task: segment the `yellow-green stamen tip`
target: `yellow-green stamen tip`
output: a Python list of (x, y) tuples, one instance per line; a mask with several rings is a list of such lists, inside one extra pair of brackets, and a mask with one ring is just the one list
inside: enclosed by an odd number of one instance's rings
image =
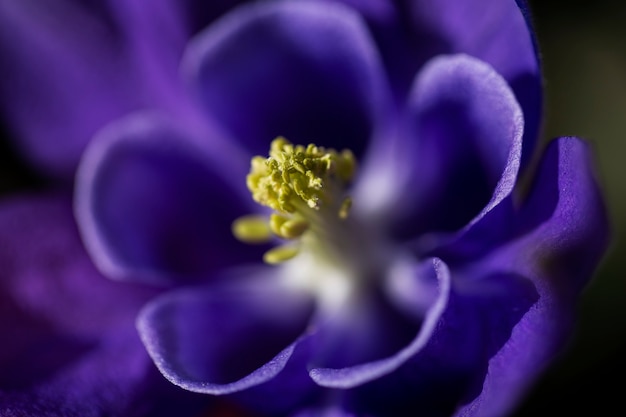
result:
[[(347, 150), (340, 152), (310, 144), (306, 146), (292, 144), (282, 137), (278, 137), (271, 144), (268, 159), (257, 155), (251, 160), (251, 170), (246, 179), (248, 187), (255, 201), (274, 210), (269, 219), (256, 216), (249, 216), (238, 219), (233, 225), (233, 233), (240, 240), (247, 243), (260, 243), (267, 242), (274, 236), (287, 240), (303, 239), (296, 244), (290, 244), (274, 248), (265, 253), (264, 261), (269, 264), (279, 264), (297, 256), (300, 250), (309, 251), (334, 253), (339, 245), (336, 238), (332, 238), (333, 233), (342, 233), (348, 225), (344, 221), (348, 216), (353, 201), (344, 194), (346, 189), (355, 174), (356, 164), (353, 154)], [(327, 244), (334, 245), (333, 249), (320, 249)]]
[(232, 231), (234, 236), (241, 241), (247, 243), (267, 243), (272, 237), (272, 232), (268, 223), (265, 217), (256, 215), (250, 215), (241, 217), (235, 220), (232, 225)]
[(266, 252), (263, 257), (264, 262), (268, 264), (278, 264), (284, 262), (293, 258), (299, 253), (299, 248), (295, 246), (291, 245), (286, 245), (273, 248)]
[(275, 213), (270, 216), (269, 227), (274, 234), (285, 239), (294, 239), (298, 238), (307, 231), (310, 225), (308, 221), (298, 218), (291, 219)]
[(340, 153), (332, 149), (328, 149), (311, 144), (305, 147), (301, 145), (294, 145), (280, 136), (272, 142), (268, 158), (257, 156), (252, 159), (251, 166), (251, 171), (247, 177), (247, 185), (252, 194), (254, 200), (281, 213), (294, 213), (304, 204), (310, 208), (318, 210), (322, 204), (332, 204), (331, 200), (337, 188), (342, 189), (352, 180), (356, 167), (354, 156), (350, 151), (345, 150)]
[(343, 220), (347, 218), (352, 205), (352, 200), (350, 197), (346, 197), (342, 202), (341, 206), (340, 206), (338, 214), (339, 218)]

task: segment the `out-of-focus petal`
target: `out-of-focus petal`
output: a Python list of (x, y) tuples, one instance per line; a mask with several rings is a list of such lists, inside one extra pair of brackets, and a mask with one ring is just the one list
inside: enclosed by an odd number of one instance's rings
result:
[(184, 60), (183, 69), (211, 115), (255, 154), (265, 154), (271, 140), (278, 136), (284, 136), (294, 143), (303, 144), (314, 143), (339, 149), (347, 147), (360, 154), (387, 111), (383, 71), (376, 50), (360, 17), (347, 8), (336, 4), (320, 4), (310, 1), (260, 2), (235, 9), (214, 24), (192, 41)]
[(231, 10), (243, 4), (250, 2), (252, 0), (215, 0), (211, 1), (201, 0), (187, 0), (180, 2), (184, 7), (184, 14), (185, 20), (192, 33), (197, 33), (203, 30), (209, 25), (226, 14)]
[[(274, 278), (266, 272), (254, 271), (255, 277), (250, 281), (242, 283), (245, 277), (237, 276), (230, 277), (234, 282), (219, 288), (197, 288), (170, 292), (153, 301), (142, 310), (137, 323), (140, 335), (149, 353), (164, 376), (173, 383), (190, 391), (220, 395), (242, 391), (271, 380), (282, 371), (292, 355), (300, 338), (304, 336), (311, 321), (314, 305), (311, 298), (280, 288), (273, 282)], [(287, 381), (281, 392), (293, 392), (297, 395), (305, 393), (292, 385), (298, 381)]]
[(510, 85), (523, 111), (525, 123), (522, 158), (525, 163), (529, 161), (537, 142), (543, 111), (542, 83), (539, 58), (530, 24), (526, 0), (481, 0), (465, 1), (461, 4), (454, 0), (436, 1), (436, 10), (432, 9), (433, 2), (423, 1), (413, 2), (415, 25), (426, 26), (446, 43), (452, 51), (466, 53), (489, 63)]
[(99, 274), (85, 253), (73, 221), (70, 201), (62, 196), (6, 198), (0, 207), (0, 329), (4, 341), (0, 346), (0, 416), (39, 415), (62, 417), (70, 415), (164, 415), (175, 411), (184, 415), (197, 409), (208, 400), (180, 392), (163, 383), (135, 332), (134, 323), (137, 312), (148, 299), (156, 295), (154, 290), (131, 285), (112, 282)]
[(179, 60), (185, 45), (186, 37), (177, 5), (169, 0), (87, 1), (58, 0), (53, 3), (25, 0), (17, 2), (1, 2), (0, 10), (0, 105), (7, 116), (6, 122), (17, 138), (16, 145), (23, 155), (44, 172), (65, 180), (71, 179), (83, 150), (93, 135), (101, 126), (139, 107), (157, 107), (171, 110), (176, 108), (181, 100), (178, 73)]
[(355, 417), (355, 415), (339, 408), (331, 407), (324, 408), (323, 406), (319, 408), (312, 408), (300, 411), (290, 417)]
[(360, 11), (367, 21), (380, 50), (391, 81), (398, 96), (405, 97), (414, 75), (425, 62), (435, 56), (442, 54), (465, 53), (490, 64), (510, 85), (523, 111), (526, 124), (524, 135), (523, 164), (529, 161), (538, 138), (542, 115), (542, 82), (540, 70), (540, 62), (526, 0), (437, 0), (392, 1), (376, 0), (338, 0)]
[(510, 193), (515, 183), (520, 162), (523, 121), (521, 110), (505, 81), (486, 64), (464, 54), (434, 58), (417, 76), (409, 102), (409, 125), (391, 153), (381, 153), (381, 159), (368, 166), (358, 191), (363, 195), (355, 195), (355, 201), (368, 201), (368, 185), (388, 176), (387, 187), (396, 189), (395, 195), (387, 203), (388, 218), (402, 237), (413, 237), (426, 231), (456, 230), (492, 209)]
[(355, 414), (388, 415), (407, 417), (418, 415), (429, 416), (449, 416), (462, 405), (477, 395), (486, 374), (489, 361), (508, 341), (514, 328), (522, 317), (537, 302), (537, 292), (530, 280), (514, 274), (489, 271), (472, 281), (465, 279), (464, 271), (451, 271), (452, 282), (445, 310), (439, 318), (425, 346), (394, 372), (348, 392), (348, 403)]
[[(597, 181), (590, 150), (587, 144), (580, 139), (572, 137), (563, 137), (552, 141), (544, 154), (540, 168), (528, 195), (521, 203), (513, 203), (514, 196), (510, 196), (488, 214), (454, 236), (443, 236), (437, 248), (428, 252), (442, 257), (452, 264), (464, 264), (486, 256), (490, 253), (517, 240), (531, 239), (542, 226), (552, 232), (552, 238), (538, 236), (541, 240), (556, 246), (558, 254), (559, 245), (574, 244), (582, 245), (588, 235), (594, 239), (593, 251), (588, 251), (580, 260), (589, 259), (590, 264), (584, 270), (591, 271), (601, 253), (605, 249), (609, 233), (606, 211)], [(586, 283), (582, 282), (573, 288), (575, 292)], [(581, 271), (575, 275), (585, 275)]]
[[(401, 271), (411, 275), (409, 279), (425, 282), (417, 285), (421, 287), (433, 286), (437, 292), (432, 299), (430, 305), (424, 309), (420, 307), (410, 311), (413, 306), (400, 302), (395, 306), (385, 304), (378, 300), (360, 300), (356, 303), (359, 308), (352, 311), (342, 312), (343, 317), (336, 317), (337, 322), (329, 321), (314, 337), (318, 344), (310, 371), (311, 378), (320, 385), (333, 388), (352, 388), (384, 376), (398, 369), (408, 360), (417, 354), (429, 341), (447, 305), (450, 288), (450, 279), (447, 267), (439, 259), (425, 261), (426, 266), (414, 267)], [(403, 294), (405, 302), (407, 297), (419, 298), (423, 294)], [(404, 287), (409, 291), (416, 286)], [(399, 314), (404, 310), (405, 315)]]
[(510, 340), (491, 360), (481, 394), (457, 414), (464, 417), (477, 416), (496, 417), (510, 411), (525, 394), (530, 385), (563, 348), (569, 339), (575, 322), (577, 299), (601, 258), (608, 244), (609, 230), (606, 212), (597, 183), (588, 145), (576, 138), (567, 137), (553, 141), (547, 149), (528, 199), (521, 208), (508, 244), (500, 243), (500, 247), (475, 266), (473, 270), (513, 270), (533, 280), (540, 297), (538, 303), (526, 314), (515, 328)]
[(127, 118), (105, 128), (91, 144), (83, 159), (78, 173), (75, 196), (76, 215), (85, 243), (98, 267), (108, 276), (118, 279), (157, 281), (196, 279), (220, 268), (261, 259), (263, 245), (246, 245), (235, 239), (231, 231), (231, 224), (237, 217), (251, 213), (256, 208), (245, 186), (245, 177), (249, 163), (246, 156), (224, 142), (217, 148), (219, 137), (212, 137), (214, 132), (194, 132), (157, 115), (141, 113)]

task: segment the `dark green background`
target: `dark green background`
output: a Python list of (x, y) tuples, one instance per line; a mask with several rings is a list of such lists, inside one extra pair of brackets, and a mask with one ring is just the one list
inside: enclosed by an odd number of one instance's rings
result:
[[(547, 140), (557, 136), (574, 135), (586, 138), (595, 148), (599, 177), (604, 187), (614, 230), (613, 243), (598, 272), (581, 299), (579, 328), (569, 349), (554, 365), (531, 393), (515, 417), (528, 417), (588, 415), (601, 417), (619, 415), (624, 406), (626, 367), (626, 10), (626, 3), (618, 0), (535, 0), (530, 3), (543, 61), (546, 92), (546, 121), (543, 138)], [(0, 195), (20, 189), (42, 186), (42, 181), (22, 166), (5, 141), (0, 141)]]
[(546, 120), (544, 140), (563, 135), (574, 135), (586, 138), (595, 148), (599, 177), (603, 184), (613, 227), (613, 243), (596, 276), (583, 295), (580, 307), (580, 323), (572, 345), (531, 394), (516, 417), (586, 415), (603, 417), (623, 415), (626, 390), (626, 138), (626, 2), (603, 0), (534, 0), (531, 4), (543, 61), (546, 92)]

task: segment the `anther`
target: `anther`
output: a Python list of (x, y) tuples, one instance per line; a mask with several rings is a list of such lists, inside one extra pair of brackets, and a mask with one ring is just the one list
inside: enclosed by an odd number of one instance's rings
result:
[[(255, 201), (276, 211), (269, 218), (264, 220), (255, 216), (238, 219), (233, 225), (233, 232), (238, 239), (248, 243), (268, 242), (273, 235), (288, 240), (298, 239), (306, 233), (311, 233), (312, 239), (307, 239), (305, 246), (310, 246), (314, 242), (321, 244), (325, 241), (325, 237), (339, 227), (338, 222), (345, 220), (348, 216), (352, 202), (344, 193), (356, 172), (356, 164), (353, 154), (347, 150), (340, 152), (311, 144), (305, 146), (292, 144), (283, 137), (277, 137), (271, 144), (268, 159), (257, 155), (251, 159), (251, 170), (245, 181)], [(298, 255), (299, 245), (284, 245), (270, 250), (264, 256), (265, 262), (272, 264), (284, 262)]]
[(277, 264), (282, 263), (295, 257), (299, 252), (299, 248), (295, 246), (291, 245), (286, 245), (273, 248), (266, 252), (263, 257), (264, 262), (268, 264)]
[(263, 216), (253, 215), (241, 217), (235, 220), (232, 225), (232, 231), (234, 236), (241, 241), (254, 244), (257, 243), (265, 243), (272, 239), (272, 234), (266, 219)]

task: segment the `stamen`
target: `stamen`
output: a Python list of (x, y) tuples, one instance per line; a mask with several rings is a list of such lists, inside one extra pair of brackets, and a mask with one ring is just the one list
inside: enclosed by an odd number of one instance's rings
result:
[(269, 220), (269, 226), (272, 232), (278, 236), (282, 237), (281, 234), (281, 226), (288, 221), (289, 221), (289, 218), (282, 215), (276, 213), (272, 213)]
[(299, 238), (302, 234), (308, 230), (310, 224), (307, 220), (296, 218), (290, 218), (274, 213), (270, 216), (269, 225), (270, 230), (276, 235), (285, 239), (294, 239)]
[(234, 236), (241, 241), (252, 244), (261, 243), (265, 243), (271, 240), (272, 234), (266, 219), (263, 216), (253, 215), (245, 216), (236, 219), (232, 225), (232, 231)]
[(268, 157), (255, 156), (251, 161), (251, 170), (245, 180), (254, 200), (274, 210), (259, 226), (257, 216), (252, 223), (245, 218), (234, 223), (235, 235), (248, 241), (265, 238), (269, 235), (284, 242), (266, 252), (263, 256), (264, 262), (271, 265), (282, 264), (275, 274), (287, 285), (314, 295), (320, 302), (320, 308), (330, 311), (340, 309), (360, 295), (363, 288), (370, 286), (386, 267), (388, 251), (380, 248), (377, 230), (361, 222), (357, 212), (350, 216), (352, 200), (347, 194), (347, 189), (356, 173), (356, 164), (353, 154), (349, 151), (338, 152), (311, 144), (307, 146), (294, 145), (281, 137), (272, 141)]
[(338, 215), (341, 220), (342, 218), (342, 220), (347, 218), (352, 205), (352, 200), (350, 197), (346, 197), (343, 201), (339, 209)]
[(269, 250), (264, 254), (263, 259), (265, 263), (272, 264), (278, 264), (286, 261), (295, 257), (299, 252), (299, 248), (295, 246), (291, 245), (286, 245), (282, 246), (279, 246)]
[[(251, 159), (251, 170), (246, 179), (247, 185), (255, 201), (276, 211), (268, 220), (261, 221), (255, 216), (251, 221), (248, 217), (237, 220), (232, 227), (236, 237), (245, 242), (266, 242), (272, 233), (282, 239), (293, 240), (308, 236), (300, 243), (310, 249), (314, 246), (323, 246), (331, 243), (333, 233), (342, 228), (339, 224), (348, 217), (352, 201), (345, 194), (345, 190), (351, 181), (356, 171), (356, 163), (353, 154), (348, 150), (340, 152), (311, 144), (305, 146), (292, 144), (282, 137), (278, 137), (271, 144), (268, 159), (257, 155)], [(280, 263), (295, 257), (299, 251), (299, 246), (287, 245), (275, 248), (267, 252), (264, 257), (265, 262), (272, 264)]]
[(308, 230), (309, 226), (309, 222), (305, 220), (299, 219), (292, 219), (294, 220), (289, 220), (283, 223), (280, 228), (280, 236), (281, 236), (287, 239), (292, 239), (299, 238), (304, 232)]
[(251, 171), (247, 178), (247, 185), (251, 192), (254, 200), (281, 213), (294, 213), (299, 205), (303, 203), (309, 207), (317, 210), (323, 204), (332, 204), (332, 190), (337, 187), (344, 188), (351, 180), (354, 174), (356, 164), (353, 154), (349, 151), (344, 151), (340, 154), (333, 149), (328, 149), (310, 144), (306, 148), (300, 145), (293, 145), (280, 136), (272, 142), (268, 159), (257, 156), (252, 159)]

